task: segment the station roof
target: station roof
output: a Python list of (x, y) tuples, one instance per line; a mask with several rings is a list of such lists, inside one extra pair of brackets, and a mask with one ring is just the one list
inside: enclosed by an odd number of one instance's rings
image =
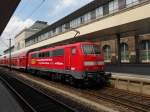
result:
[(79, 17), (82, 16), (82, 15), (87, 13), (95, 9), (95, 8), (99, 8), (98, 7), (103, 5), (109, 2), (109, 1), (113, 1), (111, 0), (93, 0), (93, 1), (89, 3), (75, 11), (61, 19), (48, 26), (35, 34), (28, 38), (27, 40), (29, 39), (30, 41), (30, 39), (45, 33), (57, 27), (67, 23), (74, 19)]
[(0, 35), (1, 35), (6, 26), (12, 15), (17, 7), (21, 0), (1, 0), (0, 3)]

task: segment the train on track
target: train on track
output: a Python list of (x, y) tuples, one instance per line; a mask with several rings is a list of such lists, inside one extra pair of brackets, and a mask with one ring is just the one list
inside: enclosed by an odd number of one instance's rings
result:
[(10, 62), (9, 54), (1, 56), (0, 59), (0, 65), (9, 67), (10, 63), (12, 67), (13, 68), (30, 72), (30, 73), (35, 74), (38, 72), (44, 72), (48, 74), (51, 79), (55, 80), (59, 80), (63, 81), (68, 82), (71, 84), (77, 84), (81, 83), (87, 85), (92, 83), (96, 84), (105, 85), (108, 81), (111, 76), (110, 72), (109, 74), (105, 73), (104, 57), (103, 56), (100, 51), (100, 47), (97, 45), (91, 42), (80, 42), (72, 44), (58, 46), (46, 48), (44, 48), (38, 51), (34, 50), (30, 50), (19, 52), (13, 52), (11, 57), (11, 61)]

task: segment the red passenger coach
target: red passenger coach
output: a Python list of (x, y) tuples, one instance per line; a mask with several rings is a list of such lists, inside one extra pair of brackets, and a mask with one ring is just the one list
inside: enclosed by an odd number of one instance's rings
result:
[(89, 42), (79, 42), (81, 43), (69, 44), (71, 45), (58, 46), (50, 48), (39, 50), (41, 51), (30, 52), (28, 56), (28, 70), (33, 72), (40, 71), (46, 71), (50, 73), (50, 77), (51, 76), (56, 79), (56, 78), (60, 79), (64, 79), (67, 81), (79, 80), (87, 83), (87, 82), (91, 81), (101, 82), (105, 82), (111, 76), (106, 74), (105, 75), (104, 69), (105, 65), (104, 64), (104, 59), (100, 52), (100, 47), (93, 43)]

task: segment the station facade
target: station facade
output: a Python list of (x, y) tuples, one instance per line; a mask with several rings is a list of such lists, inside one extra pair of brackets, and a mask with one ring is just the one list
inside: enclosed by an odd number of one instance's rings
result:
[[(105, 58), (105, 63), (117, 63), (122, 64), (120, 63), (143, 64), (150, 64), (150, 12), (149, 14), (150, 6), (150, 0), (95, 0), (82, 7), (76, 11), (56, 22), (43, 29), (40, 31), (25, 39), (25, 49), (33, 49), (42, 48), (43, 46), (47, 47), (55, 45), (67, 44), (80, 41), (91, 41), (96, 43), (100, 45), (100, 49), (103, 54)], [(77, 33), (73, 31), (76, 30), (81, 33), (74, 38), (75, 33)]]
[(41, 21), (36, 21), (31, 27), (23, 29), (20, 33), (15, 36), (15, 49), (13, 50), (18, 50), (26, 48), (25, 47), (25, 39), (26, 39), (32, 35), (36, 33), (47, 26), (47, 22)]

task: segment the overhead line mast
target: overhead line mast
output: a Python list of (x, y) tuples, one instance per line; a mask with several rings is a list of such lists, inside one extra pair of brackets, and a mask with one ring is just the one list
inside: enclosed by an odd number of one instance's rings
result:
[(11, 67), (11, 37), (9, 40), (9, 66), (10, 72), (12, 70)]

